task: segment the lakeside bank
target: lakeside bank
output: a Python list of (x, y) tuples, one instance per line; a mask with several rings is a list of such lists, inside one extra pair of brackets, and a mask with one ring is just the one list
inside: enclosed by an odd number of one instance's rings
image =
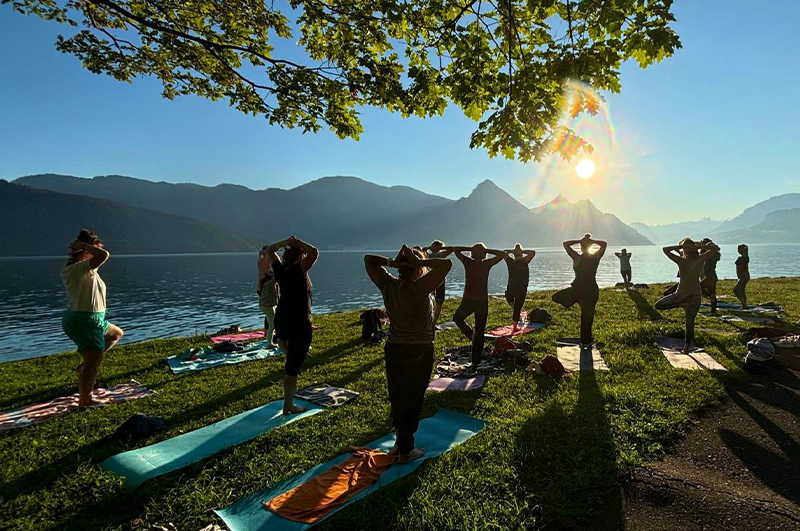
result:
[[(479, 391), (426, 394), (424, 418), (444, 407), (489, 421), (482, 432), (463, 445), (425, 463), (418, 471), (380, 490), (319, 525), (319, 529), (466, 529), (585, 526), (598, 511), (614, 511), (604, 493), (640, 464), (664, 456), (701, 414), (727, 396), (726, 389), (749, 377), (740, 370), (746, 349), (739, 333), (751, 324), (724, 321), (700, 314), (696, 341), (729, 372), (685, 371), (672, 368), (653, 344), (655, 334), (681, 335), (683, 311), (658, 312), (652, 308), (663, 287), (653, 286), (634, 292), (602, 289), (595, 326), (596, 340), (610, 371), (606, 373), (583, 373), (563, 383), (519, 372), (493, 377)], [(99, 382), (105, 386), (135, 379), (158, 393), (152, 397), (69, 415), (39, 426), (0, 433), (2, 519), (12, 529), (145, 529), (170, 522), (182, 531), (196, 531), (215, 520), (208, 513), (347, 451), (348, 446), (364, 444), (390, 431), (382, 346), (361, 342), (357, 311), (316, 316), (313, 348), (299, 385), (323, 382), (356, 390), (361, 394), (354, 403), (299, 421), (127, 491), (117, 477), (101, 471), (97, 465), (111, 455), (175, 436), (280, 398), (283, 359), (268, 359), (178, 376), (170, 374), (164, 359), (188, 347), (208, 344), (207, 336), (152, 341), (118, 347), (110, 352), (102, 367)], [(0, 364), (0, 409), (4, 410), (74, 392), (77, 356), (74, 352)], [(556, 324), (522, 337), (532, 345), (534, 359), (555, 353), (555, 338), (577, 335), (578, 309), (564, 310), (550, 301), (551, 290), (529, 293), (526, 308), (541, 306), (553, 314)], [(796, 322), (800, 315), (800, 278), (756, 279), (747, 286), (750, 301), (783, 304), (785, 321)], [(102, 440), (136, 411), (165, 417), (168, 429), (142, 441), (111, 443)], [(491, 300), (489, 327), (508, 324), (511, 312), (504, 301)], [(467, 343), (456, 329), (437, 334), (437, 359), (443, 355), (442, 349)], [(448, 300), (443, 315), (451, 315), (459, 300)], [(722, 281), (718, 292), (730, 293), (734, 282)]]

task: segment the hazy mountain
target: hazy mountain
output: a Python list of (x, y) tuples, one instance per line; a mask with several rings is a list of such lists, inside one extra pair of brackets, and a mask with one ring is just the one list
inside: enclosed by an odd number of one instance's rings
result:
[(699, 239), (707, 236), (717, 229), (724, 222), (709, 219), (704, 217), (702, 220), (651, 226), (643, 223), (634, 223), (628, 224), (633, 228), (657, 244), (662, 244), (675, 243), (685, 237), (689, 237), (695, 239)]
[(551, 202), (531, 210), (534, 215), (533, 230), (540, 245), (557, 245), (568, 239), (576, 239), (582, 237), (584, 233), (591, 233), (595, 238), (607, 240), (611, 245), (652, 245), (652, 241), (621, 221), (615, 215), (601, 212), (588, 200), (582, 200), (575, 203), (571, 203), (560, 195)]
[(800, 193), (791, 193), (770, 198), (744, 210), (741, 214), (730, 220), (723, 223), (715, 230), (715, 234), (720, 234), (755, 226), (765, 220), (768, 214), (776, 211), (800, 208)]
[(363, 248), (375, 245), (383, 237), (375, 228), (386, 225), (389, 219), (410, 219), (422, 212), (449, 204), (452, 200), (427, 194), (405, 186), (384, 187), (353, 177), (325, 177), (288, 190), (278, 189), (252, 190), (243, 186), (226, 184), (209, 187), (193, 184), (176, 184), (150, 181), (115, 175), (94, 177), (90, 179), (50, 174), (21, 177), (14, 182), (28, 186), (61, 192), (115, 200), (131, 205), (189, 217), (230, 229), (247, 236), (272, 241), (294, 234), (313, 242), (325, 242), (328, 248)]
[(326, 249), (347, 248), (392, 248), (404, 243), (427, 243), (436, 238), (457, 244), (470, 244), (481, 240), (492, 246), (507, 246), (517, 242), (527, 245), (556, 245), (565, 239), (577, 238), (587, 231), (614, 244), (624, 245), (651, 244), (649, 240), (611, 215), (600, 212), (588, 200), (573, 204), (561, 198), (537, 209), (530, 210), (489, 180), (480, 183), (469, 196), (456, 200), (429, 195), (408, 187), (384, 187), (352, 177), (325, 177), (289, 190), (276, 189), (256, 190), (228, 184), (209, 187), (192, 184), (157, 183), (128, 177), (108, 176), (89, 179), (48, 174), (20, 178), (14, 182), (45, 189), (116, 200), (135, 206), (142, 206), (167, 213), (184, 215), (227, 228), (250, 237), (271, 241), (295, 234)]
[(800, 208), (769, 212), (763, 221), (751, 227), (725, 232), (715, 235), (714, 239), (719, 243), (729, 243), (733, 244), (744, 243), (748, 244), (757, 243), (800, 243)]
[(70, 244), (83, 227), (97, 231), (111, 253), (160, 253), (227, 252), (255, 250), (258, 244), (229, 230), (196, 221), (186, 217), (165, 214), (112, 201), (35, 189), (0, 180), (0, 226), (4, 235), (0, 256), (65, 255)]

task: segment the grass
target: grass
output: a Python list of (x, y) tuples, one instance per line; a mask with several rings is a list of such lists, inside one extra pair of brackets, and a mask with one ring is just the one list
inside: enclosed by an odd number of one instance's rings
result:
[[(611, 372), (587, 374), (562, 382), (518, 372), (491, 378), (481, 391), (427, 394), (423, 417), (443, 407), (489, 420), (489, 425), (476, 437), (320, 524), (319, 529), (449, 529), (468, 530), (582, 527), (596, 509), (619, 511), (619, 502), (606, 495), (633, 467), (660, 457), (681, 437), (701, 411), (721, 401), (725, 386), (740, 378), (745, 345), (735, 330), (749, 326), (700, 316), (696, 341), (731, 372), (721, 373), (673, 370), (651, 341), (655, 334), (682, 334), (682, 311), (656, 312), (652, 307), (662, 288), (655, 286), (635, 293), (606, 289), (601, 294), (595, 328), (597, 343)], [(194, 531), (215, 520), (208, 510), (221, 508), (262, 489), (390, 431), (382, 346), (362, 344), (357, 311), (314, 317), (318, 327), (300, 386), (322, 382), (358, 390), (362, 396), (350, 405), (301, 420), (131, 490), (124, 488), (121, 480), (99, 469), (99, 462), (119, 452), (163, 440), (280, 398), (283, 359), (263, 360), (178, 376), (172, 375), (163, 360), (169, 355), (208, 342), (206, 337), (157, 340), (112, 349), (101, 369), (100, 383), (108, 386), (134, 378), (159, 392), (153, 397), (69, 415), (39, 426), (0, 433), (0, 528), (20, 530), (79, 529), (142, 529), (171, 522), (181, 530)], [(0, 411), (74, 392), (76, 352), (0, 364)], [(534, 346), (534, 358), (555, 353), (555, 339), (579, 334), (578, 309), (563, 310), (550, 301), (551, 292), (531, 292), (526, 307), (542, 306), (553, 314), (558, 324), (525, 336)], [(787, 320), (796, 321), (800, 310), (800, 278), (756, 279), (747, 286), (751, 301), (783, 303)], [(138, 410), (167, 418), (168, 429), (141, 442), (107, 443), (102, 439)], [(492, 299), (488, 326), (507, 324), (511, 313), (504, 301)], [(437, 334), (437, 356), (444, 348), (467, 343), (456, 329)], [(443, 315), (449, 320), (458, 301), (448, 300)], [(734, 282), (722, 281), (718, 292), (730, 295)]]

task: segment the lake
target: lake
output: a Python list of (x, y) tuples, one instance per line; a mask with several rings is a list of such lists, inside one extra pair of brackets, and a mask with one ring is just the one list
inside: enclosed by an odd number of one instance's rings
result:
[[(125, 330), (124, 343), (143, 340), (211, 332), (234, 323), (251, 329), (263, 325), (263, 317), (257, 305), (256, 284), (256, 253), (169, 255), (114, 255), (100, 271), (108, 287), (108, 319)], [(0, 258), (0, 362), (41, 356), (75, 348), (61, 331), (61, 315), (66, 301), (59, 274), (64, 257), (36, 257), (32, 258)], [(311, 274), (314, 287), (314, 313), (325, 313), (381, 305), (380, 294), (364, 272), (363, 251), (323, 251)], [(752, 276), (797, 276), (800, 260), (800, 245), (765, 245), (750, 246)], [(566, 287), (573, 278), (571, 262), (562, 248), (537, 249), (537, 257), (532, 261), (529, 290)], [(633, 281), (642, 283), (667, 282), (675, 279), (677, 268), (656, 246), (627, 247), (632, 254)], [(618, 259), (613, 254), (619, 247), (608, 249), (598, 269), (598, 284), (609, 287), (620, 280)], [(736, 245), (724, 245), (718, 269), (719, 278), (735, 278)], [(507, 276), (505, 264), (500, 264), (492, 270), (489, 285), (490, 293), (500, 295), (504, 293)], [(456, 261), (447, 283), (448, 296), (459, 296), (463, 287), (463, 267)]]

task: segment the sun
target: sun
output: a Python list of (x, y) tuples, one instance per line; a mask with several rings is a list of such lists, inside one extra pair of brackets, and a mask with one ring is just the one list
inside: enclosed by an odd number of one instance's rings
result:
[(590, 159), (583, 159), (576, 165), (576, 170), (578, 177), (585, 180), (590, 178), (594, 175), (595, 171), (595, 166), (594, 162)]

